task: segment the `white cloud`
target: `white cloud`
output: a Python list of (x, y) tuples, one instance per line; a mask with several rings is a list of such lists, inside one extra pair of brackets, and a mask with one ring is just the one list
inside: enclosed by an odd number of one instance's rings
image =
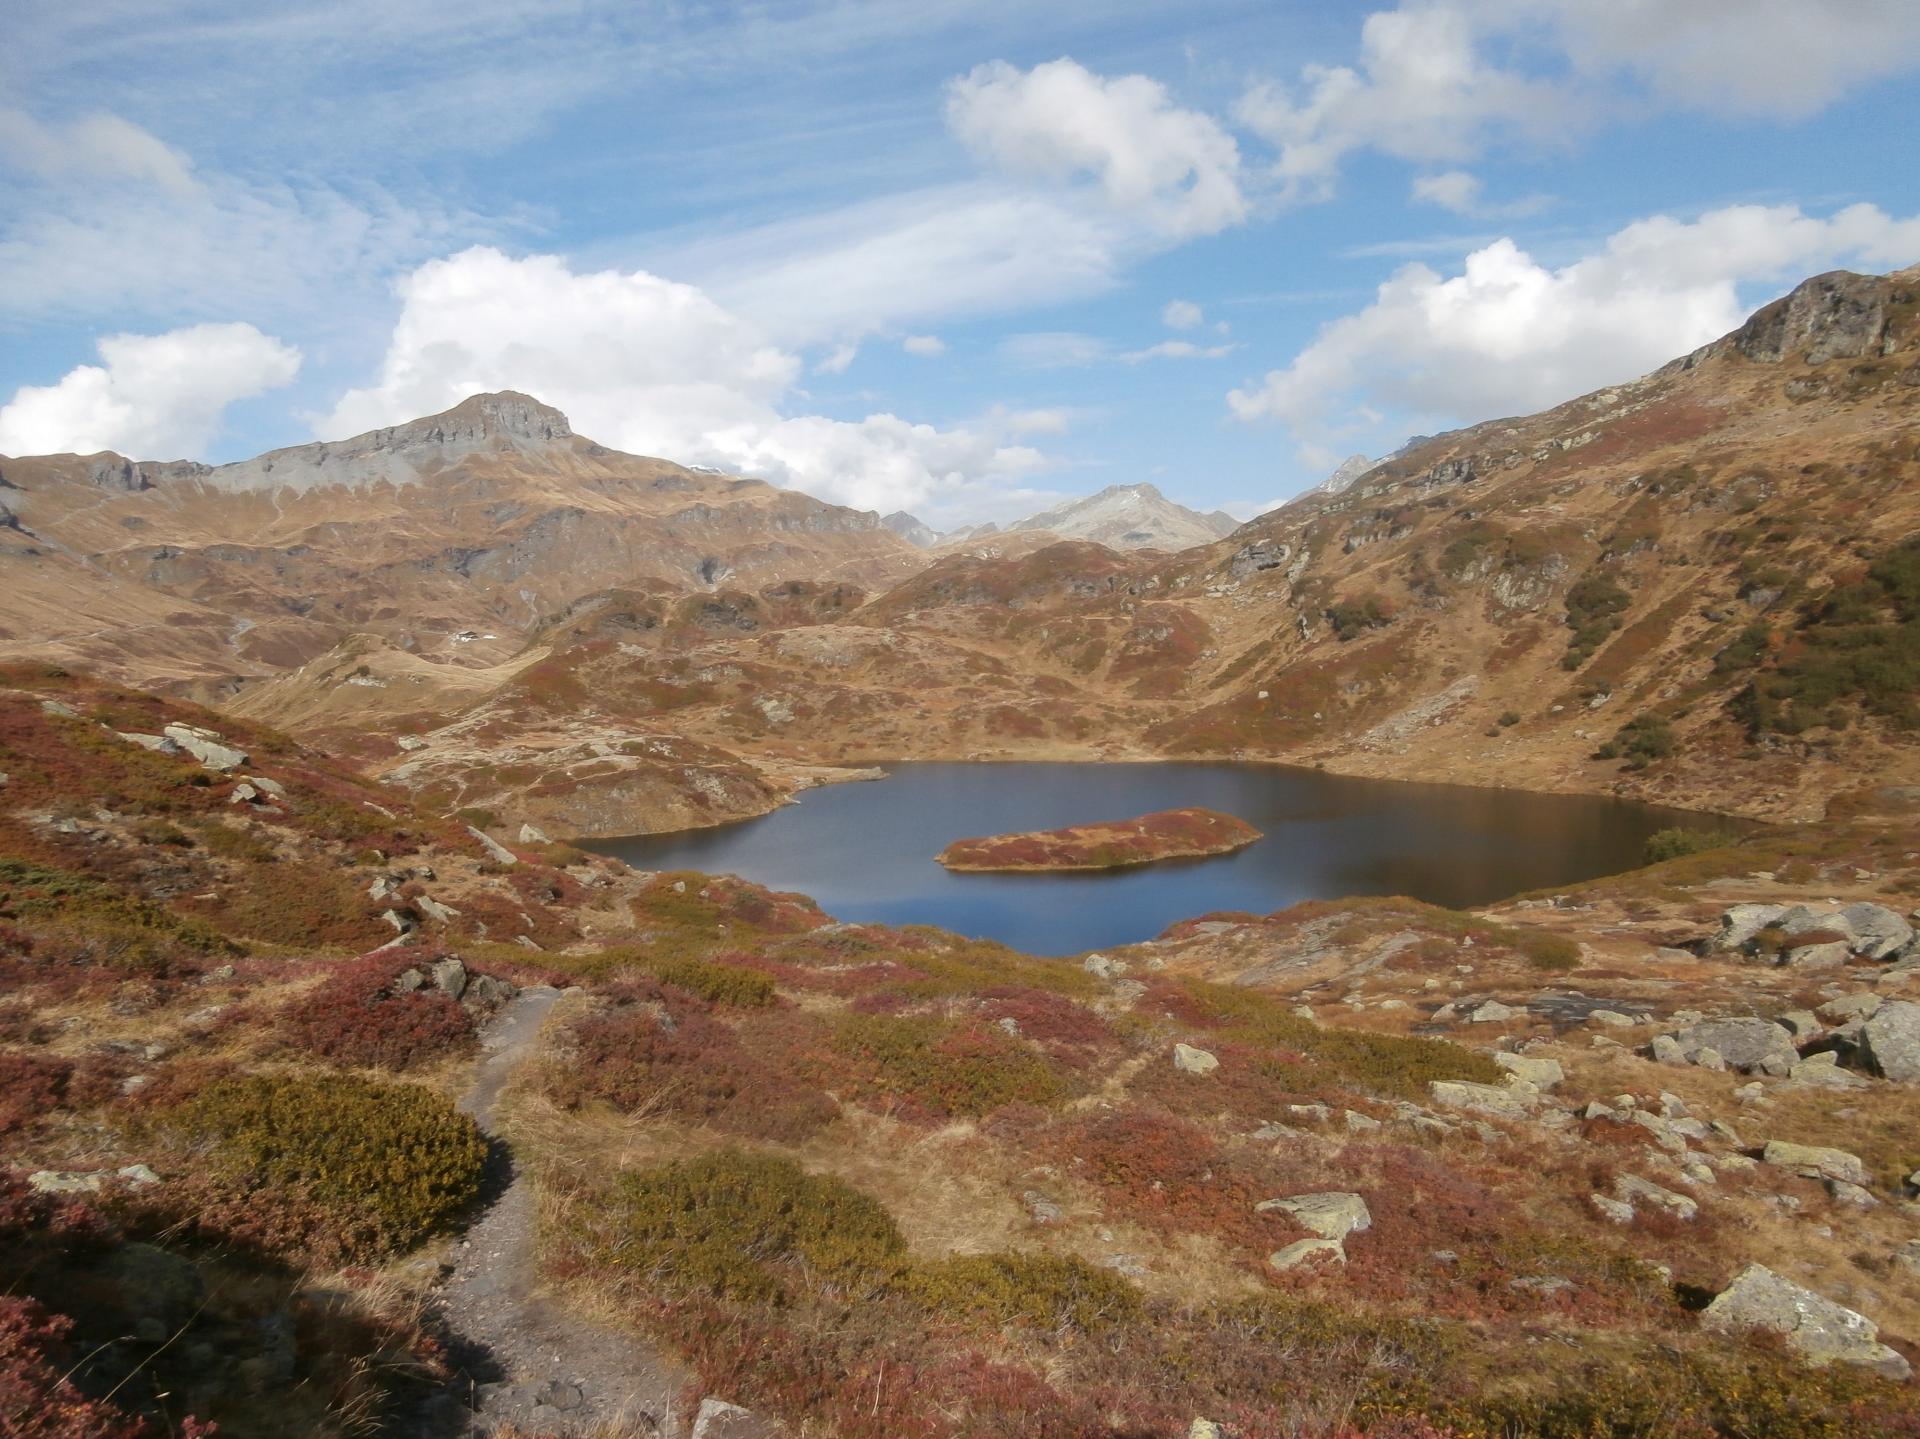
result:
[(781, 344), (802, 345), (902, 329), (936, 321), (1086, 297), (1112, 288), (1127, 260), (1152, 248), (1145, 237), (1119, 219), (1055, 197), (1011, 192), (1001, 185), (976, 183), (916, 190), (728, 236), (714, 236), (652, 257), (651, 269), (687, 277), (738, 314), (749, 317)]
[(1557, 85), (1487, 62), (1478, 51), (1479, 29), (1468, 5), (1416, 2), (1368, 16), (1362, 27), (1358, 67), (1313, 65), (1303, 69), (1296, 93), (1271, 82), (1252, 88), (1237, 108), (1242, 122), (1280, 151), (1273, 169), (1287, 199), (1325, 198), (1343, 160), (1356, 150), (1371, 149), (1418, 163), (1455, 162), (1475, 156), (1490, 135), (1522, 126), (1538, 137), (1563, 131), (1576, 113)]
[(1453, 170), (1435, 174), (1416, 176), (1412, 186), (1412, 198), (1418, 202), (1436, 205), (1459, 214), (1471, 214), (1476, 212), (1483, 184), (1478, 177), (1466, 171)]
[(187, 458), (204, 452), (229, 404), (291, 383), (301, 364), (301, 352), (245, 323), (201, 324), (153, 336), (122, 334), (102, 338), (97, 346), (103, 365), (79, 365), (51, 387), (22, 387), (0, 411), (0, 452), (14, 455), (113, 450), (138, 458)]
[(909, 335), (902, 340), (902, 348), (906, 353), (923, 358), (937, 357), (946, 354), (948, 346), (937, 335)]
[(1238, 347), (1231, 344), (1203, 346), (1184, 340), (1161, 341), (1145, 348), (1124, 352), (1118, 357), (1129, 364), (1156, 359), (1218, 359), (1231, 353)]
[(846, 373), (859, 354), (859, 343), (842, 343), (832, 348), (826, 355), (814, 363), (813, 369), (816, 373), (838, 375)]
[(1331, 323), (1287, 366), (1228, 396), (1232, 412), (1241, 420), (1279, 419), (1305, 439), (1345, 434), (1371, 422), (1359, 407), (1374, 403), (1416, 420), (1463, 421), (1540, 409), (1638, 375), (1736, 327), (1749, 310), (1739, 286), (1780, 280), (1840, 262), (1882, 269), (1920, 255), (1920, 218), (1893, 219), (1871, 205), (1855, 205), (1822, 220), (1791, 206), (1725, 208), (1687, 222), (1659, 216), (1629, 225), (1609, 238), (1603, 251), (1557, 269), (1542, 265), (1507, 238), (1469, 254), (1459, 275), (1443, 276), (1424, 264), (1408, 264), (1383, 283), (1370, 307)]
[(1165, 86), (1141, 74), (1107, 79), (1064, 57), (1023, 72), (1001, 60), (985, 64), (949, 84), (947, 115), (951, 130), (982, 159), (1015, 175), (1060, 183), (1090, 177), (1110, 206), (1178, 239), (1215, 233), (1245, 219), (1247, 206), (1239, 182), (1240, 158), (1236, 141), (1212, 117), (1174, 104)]
[(1081, 368), (1106, 363), (1135, 364), (1158, 359), (1218, 359), (1239, 348), (1232, 344), (1204, 346), (1185, 340), (1166, 340), (1139, 349), (1125, 350), (1105, 338), (1078, 332), (1033, 332), (1008, 336), (998, 347), (1000, 355), (1012, 364), (1033, 369)]
[(907, 508), (946, 515), (989, 506), (1047, 462), (1035, 449), (1014, 442), (1022, 427), (1014, 417), (996, 415), (944, 430), (884, 413), (853, 421), (783, 413), (800, 375), (801, 363), (751, 324), (697, 288), (641, 271), (576, 272), (558, 256), (510, 257), (493, 248), (477, 247), (416, 268), (398, 287), (402, 306), (377, 383), (347, 393), (316, 429), (324, 437), (338, 437), (437, 412), (476, 392), (511, 388), (529, 393), (565, 411), (579, 432), (625, 450), (761, 476), (837, 502), (886, 511)]
[(1178, 330), (1186, 330), (1196, 328), (1204, 322), (1204, 312), (1201, 306), (1190, 301), (1176, 299), (1169, 302), (1162, 311), (1162, 320), (1167, 327)]
[[(1855, 88), (1920, 66), (1920, 7), (1907, 0), (1609, 0), (1551, 0), (1545, 8), (1558, 27), (1560, 44), (1576, 65), (1589, 72), (1628, 71), (1664, 101), (1677, 107), (1785, 119), (1809, 116)], [(1513, 12), (1517, 22), (1542, 16), (1540, 0), (1486, 0), (1489, 10)]]
[(97, 112), (79, 117), (63, 126), (43, 124), (17, 108), (0, 108), (0, 160), (45, 178), (89, 178), (152, 184), (177, 195), (190, 194), (197, 188), (188, 158), (144, 129), (108, 112)]
[(41, 321), (78, 315), (138, 316), (161, 323), (234, 314), (302, 318), (331, 329), (364, 308), (396, 269), (445, 248), (452, 237), (491, 230), (468, 212), (401, 200), (377, 185), (357, 183), (351, 191), (308, 180), (249, 180), (218, 172), (197, 172), (188, 157), (115, 115), (94, 114), (65, 127), (44, 125), (17, 110), (0, 115), (0, 214), (0, 320)]
[[(1293, 85), (1266, 82), (1250, 88), (1238, 107), (1239, 120), (1280, 152), (1271, 170), (1287, 200), (1326, 199), (1346, 158), (1367, 149), (1422, 165), (1459, 164), (1497, 145), (1553, 146), (1594, 124), (1675, 108), (1743, 118), (1802, 119), (1865, 84), (1920, 68), (1920, 7), (1911, 0), (1436, 0), (1404, 0), (1365, 17), (1354, 63), (1304, 66)], [(1471, 177), (1454, 172), (1416, 182), (1416, 197), (1466, 213), (1527, 214), (1539, 198), (1489, 210), (1479, 208)]]

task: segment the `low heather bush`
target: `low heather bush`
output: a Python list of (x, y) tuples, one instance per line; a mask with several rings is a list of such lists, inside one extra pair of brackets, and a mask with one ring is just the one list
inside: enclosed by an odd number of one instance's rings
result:
[(871, 1292), (893, 1276), (903, 1260), (905, 1244), (892, 1218), (879, 1202), (833, 1177), (811, 1175), (786, 1158), (726, 1149), (621, 1178), (609, 1199), (601, 1260), (637, 1274), (659, 1291), (777, 1304), (811, 1289), (850, 1294)]
[(933, 1117), (983, 1116), (1015, 1100), (1042, 1106), (1056, 1102), (1067, 1092), (1063, 1078), (1043, 1057), (994, 1026), (970, 1022), (952, 1023), (933, 1017), (854, 1014), (842, 1022), (833, 1045), (851, 1069), (855, 1085), (868, 1094), (906, 1101), (910, 1107)]
[(343, 1230), (365, 1233), (367, 1252), (400, 1250), (451, 1226), (479, 1193), (487, 1147), (475, 1125), (443, 1096), (414, 1085), (379, 1083), (346, 1074), (320, 1077), (248, 1076), (219, 1079), (168, 1112), (164, 1121), (192, 1139), (210, 1142), (215, 1164), (225, 1178), (257, 1191), (289, 1187), (337, 1214)]
[(313, 991), (290, 1007), (279, 1028), (283, 1038), (294, 1047), (341, 1065), (376, 1067), (399, 1071), (472, 1051), (476, 1043), (474, 1021), (449, 995), (431, 987), (404, 993), (396, 987), (397, 976), (417, 962), (372, 955), (343, 964)]
[(961, 1256), (914, 1264), (895, 1285), (900, 1292), (943, 1317), (979, 1321), (998, 1328), (1019, 1323), (1050, 1330), (1073, 1329), (1090, 1332), (1137, 1320), (1144, 1310), (1138, 1289), (1110, 1269), (1097, 1268), (1076, 1257), (1037, 1253), (1006, 1252), (975, 1256)]
[(623, 984), (609, 992), (609, 1006), (576, 1022), (571, 1033), (571, 1055), (547, 1068), (546, 1085), (549, 1096), (565, 1108), (601, 1101), (627, 1113), (662, 1115), (690, 1123), (705, 1123), (740, 1137), (792, 1143), (805, 1138), (836, 1117), (833, 1100), (786, 1065), (774, 1063), (743, 1046), (735, 1032), (692, 995), (646, 981)]

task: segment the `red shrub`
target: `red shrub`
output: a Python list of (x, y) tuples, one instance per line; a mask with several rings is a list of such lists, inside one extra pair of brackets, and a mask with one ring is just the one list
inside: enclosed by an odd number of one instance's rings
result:
[(399, 975), (418, 961), (371, 955), (348, 963), (294, 1007), (280, 1028), (288, 1043), (342, 1065), (379, 1067), (399, 1071), (471, 1050), (476, 1040), (473, 1019), (448, 995), (432, 988), (400, 993), (394, 985)]
[(151, 1432), (144, 1422), (107, 1403), (88, 1400), (66, 1377), (73, 1361), (66, 1344), (73, 1322), (30, 1299), (0, 1296), (0, 1431), (14, 1439), (140, 1439)]
[(713, 1017), (711, 1010), (694, 996), (647, 980), (616, 986), (611, 1008), (578, 1021), (572, 1032), (573, 1056), (550, 1070), (547, 1089), (556, 1102), (573, 1108), (596, 1099), (628, 1113), (660, 1113), (689, 1122), (703, 1122), (744, 1137), (790, 1142), (804, 1138), (835, 1117), (835, 1105), (822, 1091), (796, 1076), (790, 1064), (770, 1064), (743, 1046), (735, 1031)]
[(1085, 1049), (1102, 1045), (1113, 1039), (1113, 1031), (1105, 1019), (1086, 1006), (1049, 991), (1028, 987), (1009, 986), (981, 991), (982, 1014), (994, 1023), (1011, 1018), (1022, 1036), (1037, 1043)]
[(1171, 1221), (1193, 1231), (1214, 1234), (1250, 1252), (1263, 1255), (1294, 1235), (1269, 1216), (1255, 1215), (1254, 1204), (1270, 1195), (1198, 1125), (1160, 1110), (1135, 1108), (1108, 1113), (1065, 1129), (1056, 1148), (1075, 1174), (1083, 1174), (1100, 1184), (1110, 1202), (1151, 1222)]
[(74, 1065), (68, 1060), (14, 1052), (0, 1052), (0, 1134), (7, 1134), (27, 1127), (39, 1117), (65, 1106)]

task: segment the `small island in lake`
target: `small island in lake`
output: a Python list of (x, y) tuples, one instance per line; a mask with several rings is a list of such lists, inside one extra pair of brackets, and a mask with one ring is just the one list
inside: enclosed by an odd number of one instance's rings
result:
[(1240, 850), (1262, 838), (1262, 832), (1233, 816), (1201, 807), (1156, 812), (1132, 819), (955, 841), (939, 854), (938, 862), (950, 870), (970, 872), (1006, 872), (1102, 870), (1142, 865), (1170, 859), (1215, 856)]

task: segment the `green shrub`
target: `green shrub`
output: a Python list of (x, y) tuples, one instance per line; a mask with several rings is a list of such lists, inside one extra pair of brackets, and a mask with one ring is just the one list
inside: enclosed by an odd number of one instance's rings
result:
[(254, 1075), (217, 1080), (172, 1110), (166, 1120), (190, 1137), (211, 1144), (214, 1163), (235, 1178), (261, 1188), (300, 1187), (355, 1218), (372, 1222), (380, 1247), (398, 1251), (448, 1228), (478, 1196), (487, 1147), (475, 1124), (442, 1096), (419, 1086), (376, 1082), (349, 1075), (306, 1077)]
[(905, 1244), (891, 1216), (879, 1202), (833, 1177), (812, 1175), (783, 1157), (726, 1149), (620, 1178), (609, 1198), (608, 1241), (598, 1259), (643, 1276), (650, 1288), (774, 1305), (798, 1298), (805, 1289), (827, 1287), (842, 1292), (871, 1291), (894, 1279), (904, 1262)]
[(1503, 712), (1498, 719), (1498, 725), (1502, 728), (1510, 728), (1520, 723), (1522, 718), (1519, 712), (1510, 709)]
[(1593, 572), (1582, 578), (1569, 589), (1566, 600), (1566, 624), (1574, 632), (1564, 664), (1567, 669), (1577, 669), (1619, 626), (1619, 617), (1631, 604), (1631, 596), (1606, 572)]
[(1327, 609), (1326, 616), (1337, 638), (1343, 642), (1351, 640), (1367, 630), (1384, 627), (1392, 622), (1393, 612), (1387, 602), (1376, 594), (1338, 602)]
[(1642, 715), (1631, 720), (1620, 729), (1612, 740), (1602, 745), (1595, 753), (1595, 758), (1609, 759), (1625, 757), (1627, 770), (1645, 769), (1652, 761), (1672, 755), (1677, 746), (1677, 738), (1668, 720), (1658, 715)]
[(1063, 1079), (1045, 1059), (995, 1027), (952, 1023), (926, 1016), (853, 1015), (843, 1022), (835, 1038), (835, 1049), (859, 1068), (858, 1080), (891, 1095), (912, 1100), (936, 1116), (982, 1116), (1016, 1100), (1042, 1106), (1058, 1101), (1066, 1091)]
[(1703, 830), (1674, 827), (1657, 831), (1646, 839), (1644, 850), (1647, 863), (1655, 864), (1727, 846), (1738, 842), (1739, 836), (1731, 832), (1716, 830)]
[(1204, 1021), (1219, 1025), (1227, 1039), (1289, 1052), (1266, 1063), (1268, 1074), (1303, 1092), (1327, 1085), (1409, 1099), (1425, 1100), (1429, 1083), (1438, 1079), (1499, 1083), (1504, 1073), (1484, 1054), (1442, 1040), (1329, 1028), (1295, 1015), (1274, 997), (1243, 988), (1189, 979), (1177, 982), (1184, 1005)]
[(1565, 972), (1576, 968), (1580, 962), (1581, 950), (1577, 942), (1561, 934), (1549, 930), (1528, 928), (1519, 930), (1514, 946), (1524, 957), (1530, 968), (1544, 972)]
[(896, 1287), (910, 1298), (943, 1316), (967, 1318), (998, 1326), (1026, 1323), (1049, 1329), (1072, 1328), (1087, 1332), (1136, 1320), (1144, 1310), (1138, 1289), (1113, 1271), (1093, 1266), (1076, 1257), (1037, 1253), (1007, 1252), (976, 1256), (958, 1256), (916, 1265), (902, 1275)]

